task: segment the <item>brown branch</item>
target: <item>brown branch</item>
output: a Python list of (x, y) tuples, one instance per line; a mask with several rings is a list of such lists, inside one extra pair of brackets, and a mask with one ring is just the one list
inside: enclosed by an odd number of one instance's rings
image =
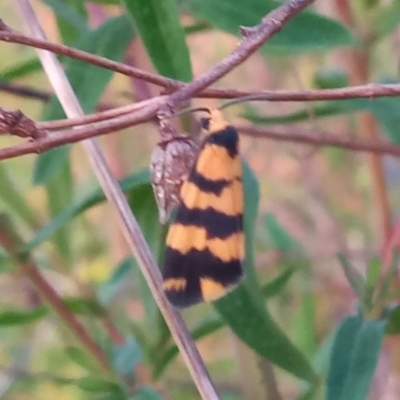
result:
[(368, 98), (372, 100), (378, 97), (396, 97), (400, 95), (400, 84), (385, 84), (367, 83), (369, 84), (333, 89), (307, 90), (265, 90), (258, 92), (240, 91), (232, 89), (207, 89), (196, 97), (203, 97), (224, 98), (226, 99), (250, 96), (259, 100), (274, 101), (280, 101), (284, 102), (291, 101), (296, 102), (330, 100), (341, 100), (353, 98)]
[(45, 136), (45, 132), (37, 128), (35, 122), (28, 118), (19, 110), (15, 111), (10, 111), (0, 107), (0, 135), (8, 133), (15, 136), (26, 138), (38, 139)]
[(85, 115), (79, 118), (67, 119), (51, 121), (41, 122), (36, 123), (36, 127), (41, 130), (52, 131), (75, 127), (76, 127), (112, 119), (131, 113), (136, 110), (140, 109), (152, 103), (157, 102), (162, 100), (161, 96), (157, 97), (153, 97), (152, 99), (139, 102), (98, 112), (91, 114)]
[(100, 122), (94, 126), (88, 126), (84, 128), (79, 128), (50, 134), (42, 138), (0, 150), (0, 160), (12, 158), (27, 154), (38, 153), (63, 145), (73, 143), (101, 135), (115, 132), (116, 130), (126, 128), (136, 124), (143, 123), (156, 116), (157, 111), (160, 105), (160, 101), (153, 101), (147, 106), (133, 113), (112, 119)]
[(19, 266), (23, 275), (29, 279), (36, 289), (59, 316), (69, 329), (77, 338), (98, 361), (105, 371), (109, 372), (111, 369), (107, 357), (103, 351), (91, 337), (84, 326), (66, 306), (56, 292), (41, 274), (39, 270), (29, 256), (25, 256), (23, 261), (18, 256), (18, 250), (22, 243), (13, 226), (9, 218), (5, 215), (0, 215), (0, 245), (6, 249)]
[(86, 125), (90, 129), (89, 124), (114, 119), (128, 114), (134, 111), (142, 108), (152, 103), (158, 102), (163, 97), (155, 97), (150, 100), (105, 110), (78, 118), (41, 122), (36, 123), (32, 120), (24, 115), (20, 110), (10, 111), (0, 107), (0, 135), (8, 134), (24, 138), (38, 139), (45, 137), (48, 132)]
[(240, 133), (250, 136), (259, 138), (276, 140), (279, 141), (285, 141), (298, 143), (320, 147), (325, 146), (337, 147), (358, 152), (367, 152), (390, 155), (400, 157), (400, 146), (380, 141), (362, 139), (360, 138), (352, 138), (339, 136), (335, 134), (324, 132), (318, 135), (296, 129), (274, 131), (273, 129), (253, 126), (238, 125), (237, 128)]
[(91, 338), (85, 328), (63, 302), (56, 292), (43, 277), (33, 262), (28, 262), (21, 265), (21, 270), (24, 274), (32, 283), (45, 300), (49, 303), (62, 320), (75, 335), (85, 347), (99, 362), (105, 371), (109, 372), (111, 369), (107, 358), (105, 354), (98, 344)]
[[(247, 96), (251, 94), (252, 100), (265, 101), (306, 101), (329, 100), (337, 100), (353, 98), (368, 98), (372, 100), (379, 97), (396, 97), (400, 95), (400, 84), (389, 84), (385, 85), (369, 84), (365, 85), (336, 89), (289, 91), (283, 90), (279, 91), (247, 92), (225, 89), (217, 89), (216, 98), (219, 94), (223, 98), (235, 98)], [(105, 120), (109, 118), (123, 115), (142, 107), (156, 98), (125, 106), (123, 106), (102, 112), (98, 112), (78, 118), (44, 122), (37, 122), (38, 129), (47, 130), (55, 130), (67, 128)], [(162, 96), (157, 97), (161, 100)]]
[(179, 82), (151, 73), (142, 70), (138, 68), (133, 67), (98, 56), (67, 46), (50, 42), (44, 39), (39, 39), (31, 36), (27, 36), (14, 30), (5, 24), (3, 20), (0, 19), (0, 41), (22, 44), (39, 49), (47, 50), (53, 53), (77, 59), (101, 67), (118, 72), (124, 75), (135, 77), (166, 88), (175, 88), (179, 86)]
[[(258, 92), (223, 88), (208, 88), (194, 95), (194, 97), (228, 99), (242, 97), (252, 95), (260, 95), (260, 99), (272, 101), (304, 101), (333, 100), (353, 98), (370, 98), (400, 96), (400, 84), (390, 84), (384, 85), (372, 84), (364, 85), (338, 89), (312, 90), (301, 91), (279, 90), (266, 90)], [(133, 67), (63, 45), (31, 37), (14, 31), (0, 20), (0, 41), (23, 44), (36, 48), (48, 50), (58, 54), (73, 58), (132, 77), (146, 81), (167, 89), (167, 91), (172, 91), (187, 85), (187, 84), (144, 71), (138, 68)], [(252, 38), (252, 32), (244, 38), (241, 46), (246, 42), (247, 37)], [(236, 51), (242, 51), (240, 46)]]
[(14, 83), (6, 82), (0, 82), (0, 91), (1, 91), (23, 97), (30, 98), (46, 102), (50, 100), (52, 96), (52, 94), (48, 92), (41, 90)]
[(247, 59), (284, 26), (284, 24), (309, 5), (316, 0), (291, 0), (277, 8), (262, 19), (261, 23), (257, 26), (246, 30), (247, 33), (238, 48), (223, 60), (201, 75), (192, 82), (182, 88), (171, 94), (168, 104), (173, 108), (187, 100), (231, 71), (237, 66)]
[[(45, 137), (40, 138), (34, 141), (27, 142), (4, 149), (0, 149), (0, 160), (17, 157), (25, 154), (36, 153), (66, 144), (71, 144), (81, 140), (114, 132), (118, 129), (147, 121), (150, 117), (155, 115), (159, 103), (153, 103), (149, 100), (149, 108), (145, 108), (133, 113), (88, 126), (49, 134)], [(331, 146), (359, 152), (367, 152), (392, 155), (398, 157), (400, 156), (400, 146), (376, 140), (375, 141), (358, 138), (351, 138), (339, 136), (328, 132), (324, 132), (320, 135), (304, 131), (300, 131), (299, 129), (275, 130), (268, 128), (244, 125), (237, 125), (236, 127), (242, 134), (260, 138), (277, 140), (278, 141), (287, 141), (320, 147), (325, 146)]]

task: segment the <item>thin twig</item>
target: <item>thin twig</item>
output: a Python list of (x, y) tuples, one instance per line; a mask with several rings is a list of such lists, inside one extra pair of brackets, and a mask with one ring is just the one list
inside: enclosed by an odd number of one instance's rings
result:
[(73, 58), (117, 72), (128, 76), (132, 76), (160, 86), (168, 88), (173, 82), (176, 84), (171, 87), (176, 87), (178, 82), (142, 70), (138, 68), (133, 67), (98, 56), (67, 46), (50, 42), (44, 38), (33, 37), (25, 35), (14, 30), (8, 26), (0, 18), (0, 41), (23, 44), (39, 49), (47, 50), (55, 54), (58, 54)]
[(40, 153), (52, 148), (67, 144), (73, 143), (101, 135), (113, 133), (117, 130), (126, 128), (138, 124), (143, 123), (156, 116), (157, 111), (163, 102), (161, 98), (156, 98), (149, 101), (148, 106), (142, 108), (137, 111), (130, 114), (121, 116), (113, 119), (100, 122), (94, 126), (90, 126), (50, 134), (43, 138), (21, 144), (0, 150), (0, 159), (7, 159), (27, 154)]
[[(95, 341), (91, 337), (84, 326), (66, 306), (62, 300), (41, 274), (39, 270), (31, 259), (28, 258), (23, 261), (19, 261), (19, 266), (22, 273), (33, 284), (35, 288), (41, 295), (52, 307), (62, 320), (76, 337), (99, 362), (105, 371), (110, 371), (109, 363), (105, 354)], [(21, 240), (17, 234), (10, 220), (4, 215), (0, 215), (1, 222), (0, 225), (0, 245), (3, 247), (18, 261), (18, 257), (17, 252), (21, 245)]]
[(258, 26), (246, 29), (247, 33), (236, 50), (220, 62), (194, 80), (194, 81), (175, 92), (171, 94), (168, 103), (171, 108), (175, 108), (178, 105), (187, 100), (231, 71), (237, 66), (247, 59), (261, 47), (264, 43), (281, 29), (284, 24), (309, 5), (316, 0), (291, 0), (276, 9), (263, 18), (261, 22)]
[(52, 131), (81, 126), (115, 118), (132, 113), (134, 111), (142, 108), (148, 105), (162, 100), (163, 99), (160, 95), (159, 97), (154, 97), (149, 100), (145, 100), (140, 102), (127, 105), (110, 109), (109, 110), (101, 111), (91, 114), (85, 115), (79, 118), (57, 120), (53, 121), (40, 122), (36, 123), (37, 128), (44, 131)]
[(358, 152), (369, 152), (381, 154), (385, 154), (400, 157), (400, 146), (393, 144), (380, 141), (375, 141), (352, 137), (345, 136), (341, 136), (332, 133), (324, 132), (318, 135), (310, 132), (302, 131), (298, 129), (274, 130), (270, 128), (242, 125), (237, 125), (236, 127), (241, 134), (260, 138), (281, 141), (295, 142), (303, 144), (321, 147), (326, 146), (330, 146)]
[[(251, 95), (260, 96), (260, 99), (272, 101), (297, 101), (336, 100), (354, 98), (368, 98), (373, 99), (379, 97), (394, 97), (400, 95), (400, 84), (369, 84), (364, 85), (335, 89), (311, 90), (298, 91), (286, 90), (264, 90), (259, 92), (222, 88), (207, 88), (194, 95), (194, 97), (228, 99), (242, 97)], [(0, 41), (23, 44), (36, 48), (45, 49), (57, 54), (64, 55), (79, 60), (132, 77), (146, 81), (165, 88), (169, 92), (188, 85), (183, 82), (177, 81), (111, 60), (63, 45), (31, 37), (15, 31), (10, 28), (0, 20)]]
[(9, 82), (4, 82), (0, 81), (0, 91), (1, 91), (23, 97), (30, 98), (38, 100), (45, 102), (50, 101), (52, 94), (46, 91), (33, 88), (27, 86)]
[[(286, 141), (321, 147), (326, 146), (330, 146), (358, 152), (367, 152), (391, 155), (396, 157), (400, 157), (400, 146), (379, 140), (374, 141), (358, 138), (350, 138), (344, 135), (342, 136), (324, 131), (320, 134), (290, 128), (285, 130), (281, 129), (277, 130), (262, 127), (243, 125), (235, 125), (239, 132), (243, 134), (264, 139), (270, 139), (280, 141)], [(47, 150), (61, 145), (74, 143), (84, 139), (114, 132), (117, 128), (121, 129), (134, 123), (140, 123), (155, 115), (155, 109), (153, 104), (150, 109), (144, 111), (139, 114), (131, 114), (93, 125), (88, 127), (51, 133), (46, 137), (6, 148), (0, 150), (0, 160), (18, 157), (27, 154), (35, 153)], [(76, 121), (83, 121), (85, 118), (79, 119), (77, 117)]]
[[(291, 101), (295, 102), (329, 100), (342, 100), (354, 98), (366, 98), (372, 101), (376, 98), (383, 97), (396, 97), (400, 96), (400, 84), (394, 84), (380, 85), (372, 84), (335, 89), (313, 90), (290, 91), (288, 90), (278, 90), (258, 92), (249, 92), (226, 89), (217, 89), (216, 98), (237, 98), (246, 97), (250, 94), (253, 101)], [(78, 119), (63, 120), (47, 122), (40, 122), (36, 125), (43, 129), (49, 129), (47, 124), (51, 125), (53, 129), (57, 129), (82, 125), (87, 121), (94, 122), (100, 121), (105, 119), (101, 113), (97, 112)], [(124, 114), (127, 106), (123, 106), (115, 109), (115, 111), (109, 110), (110, 116), (116, 116)], [(147, 104), (145, 100), (132, 107), (132, 110), (136, 108), (140, 108)]]

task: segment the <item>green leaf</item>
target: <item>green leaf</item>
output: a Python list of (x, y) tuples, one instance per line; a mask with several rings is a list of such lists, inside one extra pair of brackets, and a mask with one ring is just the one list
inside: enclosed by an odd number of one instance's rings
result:
[(318, 71), (315, 75), (313, 84), (315, 88), (320, 89), (328, 89), (339, 88), (348, 86), (349, 82), (348, 76), (343, 70), (333, 69), (325, 69)]
[[(90, 1), (97, 4), (106, 5), (118, 5), (120, 4), (120, 0), (92, 0)], [(86, 0), (82, 0), (80, 1), (84, 1)]]
[(12, 179), (8, 172), (7, 163), (0, 163), (0, 197), (1, 199), (13, 213), (13, 214), (21, 219), (28, 225), (33, 228), (39, 226), (39, 220), (37, 214), (29, 205), (24, 195), (19, 191), (18, 186), (18, 182)]
[(190, 25), (184, 26), (184, 29), (185, 35), (189, 35), (201, 32), (209, 31), (212, 27), (207, 21), (203, 21), (201, 20)]
[(316, 381), (317, 377), (306, 357), (298, 350), (280, 328), (269, 313), (261, 304), (254, 301), (251, 294), (250, 289), (244, 288), (243, 285), (217, 302), (216, 307), (236, 335), (261, 356), (268, 358), (272, 363), (284, 369), (299, 378), (312, 382)]
[(360, 273), (347, 259), (342, 253), (337, 255), (339, 262), (340, 262), (347, 279), (352, 288), (359, 299), (362, 300), (364, 299), (366, 287), (365, 283), (365, 279)]
[(276, 116), (264, 116), (262, 115), (252, 107), (248, 105), (245, 105), (245, 111), (242, 115), (242, 117), (247, 119), (252, 122), (256, 124), (265, 125), (286, 124), (307, 121), (315, 114), (315, 118), (317, 118), (334, 116), (342, 113), (342, 109), (335, 104), (324, 104), (323, 106), (313, 105), (311, 102), (311, 108), (305, 109), (301, 109), (297, 111), (287, 114)]
[(266, 228), (271, 240), (276, 248), (283, 252), (287, 252), (300, 249), (300, 245), (290, 236), (277, 219), (275, 215), (268, 213), (265, 217), (265, 224)]
[(318, 393), (319, 388), (318, 385), (312, 385), (312, 386), (307, 389), (308, 390), (303, 391), (301, 395), (296, 398), (296, 400), (311, 400), (315, 398)]
[(369, 262), (367, 268), (366, 279), (366, 283), (368, 288), (374, 288), (378, 282), (380, 276), (381, 268), (381, 262), (379, 257), (373, 257)]
[[(313, 356), (312, 364), (317, 372), (318, 371), (320, 379), (326, 379), (328, 372), (334, 338), (336, 337), (337, 330), (335, 329), (329, 333), (328, 337), (325, 338)], [(321, 381), (316, 383), (311, 385), (302, 385), (301, 393), (296, 400), (303, 400), (320, 399), (324, 398), (325, 388)]]
[(400, 18), (400, 1), (394, 1), (389, 4), (382, 4), (377, 7), (372, 14), (369, 22), (369, 26), (373, 27), (374, 32), (377, 36), (380, 39), (392, 33), (398, 26)]
[(107, 392), (95, 395), (90, 397), (93, 400), (130, 400), (131, 398), (129, 395), (121, 390), (120, 391), (114, 392)]
[(318, 371), (321, 378), (325, 378), (328, 376), (328, 372), (329, 368), (332, 351), (333, 344), (336, 337), (337, 332), (338, 328), (334, 328), (324, 339), (315, 353), (313, 357), (312, 363), (316, 371)]
[(69, 298), (63, 298), (64, 303), (73, 313), (82, 315), (100, 317), (104, 315), (105, 311), (100, 304), (96, 301), (92, 299), (79, 298), (75, 297), (71, 297)]
[(0, 79), (6, 81), (13, 80), (17, 78), (21, 78), (31, 74), (43, 70), (40, 61), (36, 58), (32, 58), (34, 59), (30, 59), (23, 61), (2, 71), (0, 71)]
[(352, 359), (348, 373), (341, 400), (353, 399), (356, 400), (363, 400), (367, 398), (369, 390), (378, 361), (381, 348), (384, 336), (385, 326), (385, 320), (379, 321), (365, 321), (358, 334), (356, 344), (353, 350)]
[(396, 305), (388, 311), (387, 321), (386, 328), (386, 332), (388, 335), (392, 335), (399, 334), (400, 332), (400, 305)]
[(350, 100), (332, 101), (323, 103), (322, 105), (315, 105), (311, 103), (311, 108), (304, 108), (289, 114), (276, 116), (261, 116), (254, 108), (247, 106), (246, 111), (243, 116), (256, 124), (284, 124), (301, 122), (310, 120), (312, 118), (317, 118), (328, 117), (352, 113), (359, 111), (363, 111), (368, 110), (368, 103), (364, 101), (366, 99), (352, 99)]
[(34, 309), (26, 311), (14, 310), (4, 311), (0, 313), (0, 327), (4, 327), (11, 326), (27, 324), (38, 321), (48, 314), (48, 308), (44, 306), (40, 306)]
[(99, 377), (93, 376), (87, 376), (75, 381), (78, 387), (83, 390), (89, 392), (114, 392), (117, 394), (121, 394), (121, 389), (115, 382), (107, 381)]
[[(116, 61), (120, 61), (124, 58), (126, 51), (134, 36), (132, 25), (126, 15), (124, 15), (108, 19), (97, 29), (86, 32), (73, 47)], [(85, 113), (93, 112), (100, 98), (112, 77), (115, 72), (80, 61), (72, 59), (68, 59), (66, 63), (67, 75), (71, 83)], [(64, 114), (58, 102), (54, 105), (56, 113), (60, 116)], [(96, 82), (95, 86), (92, 82)]]
[(77, 32), (75, 33), (84, 33), (87, 29), (87, 25), (85, 16), (80, 12), (78, 12), (77, 8), (73, 6), (70, 2), (63, 0), (43, 0), (43, 2), (52, 8), (57, 17), (67, 24)]
[(292, 330), (293, 332), (292, 336), (294, 344), (305, 354), (308, 356), (312, 356), (315, 352), (317, 348), (315, 326), (315, 301), (313, 293), (309, 292), (303, 293), (300, 310), (296, 314), (294, 318)]
[(113, 360), (113, 364), (116, 369), (120, 375), (126, 375), (133, 372), (133, 370), (137, 363), (141, 361), (142, 355), (140, 348), (137, 341), (133, 337), (129, 337), (125, 339), (125, 343), (121, 345), (114, 346), (113, 353), (114, 355)]
[(146, 239), (154, 253), (158, 253), (158, 248), (160, 244), (158, 241), (161, 231), (161, 226), (158, 219), (158, 210), (154, 196), (154, 193), (151, 185), (148, 181), (144, 183), (139, 184), (131, 188), (128, 193), (128, 200), (130, 207), (136, 218)]
[(70, 346), (65, 349), (66, 354), (73, 362), (89, 372), (95, 373), (99, 373), (99, 367), (98, 365), (90, 355), (85, 351), (79, 348)]
[(244, 228), (246, 239), (246, 255), (245, 268), (246, 274), (242, 284), (238, 288), (214, 303), (215, 307), (236, 335), (261, 356), (268, 358), (271, 362), (300, 378), (309, 381), (316, 381), (317, 377), (310, 364), (303, 354), (296, 348), (282, 331), (264, 306), (264, 301), (255, 270), (254, 265), (254, 231), (258, 208), (259, 199), (258, 182), (248, 166), (244, 163), (243, 179), (245, 199), (244, 222)]
[(385, 132), (391, 141), (396, 144), (400, 144), (400, 136), (398, 127), (400, 123), (400, 116), (398, 112), (400, 105), (400, 99), (396, 98), (381, 98), (373, 101), (366, 100), (365, 104), (366, 108), (372, 112), (378, 121), (379, 124)]
[(264, 296), (268, 298), (271, 297), (276, 296), (284, 287), (292, 276), (296, 269), (292, 268), (287, 268), (279, 274), (276, 278), (269, 282), (265, 284), (262, 288), (262, 292)]
[(388, 299), (392, 298), (394, 293), (389, 290), (392, 285), (398, 272), (398, 266), (400, 254), (398, 248), (394, 247), (392, 251), (392, 256), (391, 263), (388, 269), (385, 274), (381, 283), (381, 287), (376, 300), (378, 302), (383, 302), (388, 301)]
[(331, 363), (327, 383), (327, 400), (363, 400), (367, 398), (371, 382), (376, 368), (383, 339), (385, 326), (385, 320), (375, 321), (363, 320), (361, 316), (352, 316), (346, 318), (342, 323), (337, 333), (332, 350)]
[(110, 303), (115, 295), (118, 293), (122, 286), (126, 283), (129, 276), (132, 272), (134, 264), (134, 260), (131, 258), (127, 258), (120, 263), (114, 271), (110, 278), (105, 282), (100, 285), (97, 290), (97, 294), (102, 304), (106, 305)]
[[(147, 182), (137, 186), (131, 189), (128, 194), (128, 203), (139, 224), (145, 238), (151, 249), (154, 254), (159, 254), (160, 250), (160, 246), (165, 246), (160, 240), (162, 229), (158, 219), (158, 210), (154, 196), (154, 193), (151, 184)], [(149, 288), (142, 274), (140, 272), (136, 277), (139, 283), (138, 288), (141, 300), (145, 308), (145, 313), (148, 321), (156, 321), (158, 318), (159, 311)]]
[(42, 154), (38, 157), (36, 162), (34, 166), (34, 172), (33, 183), (36, 185), (43, 185), (49, 182), (55, 176), (56, 172), (61, 170), (65, 166), (69, 159), (69, 146), (62, 146), (51, 150)]
[(350, 364), (351, 363), (352, 351), (355, 346), (357, 338), (357, 335), (363, 323), (363, 320), (361, 316), (348, 316), (341, 324), (336, 334), (331, 353), (331, 358), (327, 381), (327, 395), (326, 400), (336, 400), (341, 399), (341, 395), (343, 391), (343, 387), (346, 380)]
[[(68, 205), (71, 203), (73, 194), (72, 172), (69, 164), (67, 163), (64, 167), (60, 168), (56, 174), (46, 183), (47, 202), (48, 208), (52, 216), (56, 215), (64, 209)], [(69, 227), (64, 227), (56, 233), (53, 240), (56, 247), (65, 267), (71, 265), (73, 259), (71, 235)]]
[(164, 398), (150, 387), (145, 385), (142, 385), (139, 389), (139, 390), (133, 397), (134, 400), (161, 400)]
[(157, 71), (163, 75), (170, 78), (182, 80), (187, 82), (191, 80), (192, 76), (189, 52), (185, 40), (184, 30), (180, 22), (177, 6), (175, 0), (122, 0), (123, 3), (133, 19), (152, 62)]
[[(99, 55), (115, 61), (121, 61), (133, 36), (132, 26), (129, 20), (126, 16), (123, 16), (109, 19), (97, 29), (93, 31), (89, 31), (81, 37), (75, 47), (93, 54)], [(89, 113), (94, 111), (95, 107), (109, 82), (114, 72), (76, 60), (68, 60), (66, 63), (66, 70), (67, 76), (76, 94), (85, 113)], [(35, 168), (34, 179), (34, 184), (45, 184), (65, 165), (68, 159), (68, 145), (57, 149), (53, 149), (39, 156), (37, 160), (37, 164)], [(55, 99), (46, 107), (43, 117), (46, 120), (65, 118), (65, 115), (57, 99)]]
[[(270, 40), (265, 47), (266, 52), (276, 52), (284, 54), (292, 53), (295, 51), (328, 51), (337, 46), (350, 45), (354, 45), (355, 41), (350, 32), (341, 24), (337, 21), (306, 10), (297, 15), (284, 26), (281, 31)], [(239, 2), (235, 0), (187, 0), (186, 3), (194, 16), (208, 21), (217, 28), (235, 35), (239, 35), (241, 26), (251, 27), (259, 24), (262, 18), (276, 7), (277, 3), (271, 0), (248, 0), (245, 2)]]
[(10, 262), (8, 261), (11, 259), (11, 255), (9, 253), (4, 247), (0, 245), (0, 263)]
[[(179, 353), (178, 347), (174, 344), (164, 350), (162, 349), (156, 348), (151, 356), (154, 361), (153, 364), (153, 374), (155, 378), (159, 378), (165, 369), (168, 365)], [(199, 323), (196, 327), (191, 330), (191, 334), (192, 338), (196, 341), (213, 333), (220, 329), (226, 325), (225, 321), (218, 315), (211, 315), (206, 318)]]
[[(96, 190), (88, 194), (80, 200), (74, 202), (67, 207), (48, 224), (41, 228), (32, 239), (30, 242), (26, 243), (21, 251), (26, 252), (30, 251), (48, 239), (71, 219), (79, 214), (100, 203), (105, 201), (105, 196), (101, 189), (96, 189)], [(148, 170), (143, 170), (133, 174), (121, 180), (120, 183), (121, 189), (126, 192), (138, 185), (150, 181), (149, 173)]]

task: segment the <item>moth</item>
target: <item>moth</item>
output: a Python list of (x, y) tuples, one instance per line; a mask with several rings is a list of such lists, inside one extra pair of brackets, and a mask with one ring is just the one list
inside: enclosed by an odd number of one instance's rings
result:
[(187, 307), (202, 301), (209, 302), (218, 299), (237, 286), (243, 275), (242, 265), (244, 257), (242, 162), (239, 155), (239, 136), (237, 130), (225, 120), (220, 110), (211, 110), (208, 117), (202, 118), (201, 123), (206, 136), (187, 178), (181, 186), (179, 203), (176, 212), (176, 217), (167, 234), (163, 270), (163, 285), (167, 298), (176, 307)]

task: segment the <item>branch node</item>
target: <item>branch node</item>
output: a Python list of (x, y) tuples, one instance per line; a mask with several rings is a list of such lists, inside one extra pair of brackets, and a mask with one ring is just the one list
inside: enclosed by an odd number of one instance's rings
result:
[(10, 111), (0, 107), (0, 135), (7, 133), (11, 135), (16, 136), (23, 138), (30, 138), (34, 140), (45, 137), (46, 136), (46, 132), (42, 130), (38, 129), (34, 121), (24, 115), (20, 110)]
[(240, 33), (243, 38), (247, 38), (251, 36), (257, 32), (258, 28), (259, 27), (250, 27), (240, 26)]
[(3, 21), (4, 20), (0, 18), (0, 31), (12, 32), (13, 30)]

